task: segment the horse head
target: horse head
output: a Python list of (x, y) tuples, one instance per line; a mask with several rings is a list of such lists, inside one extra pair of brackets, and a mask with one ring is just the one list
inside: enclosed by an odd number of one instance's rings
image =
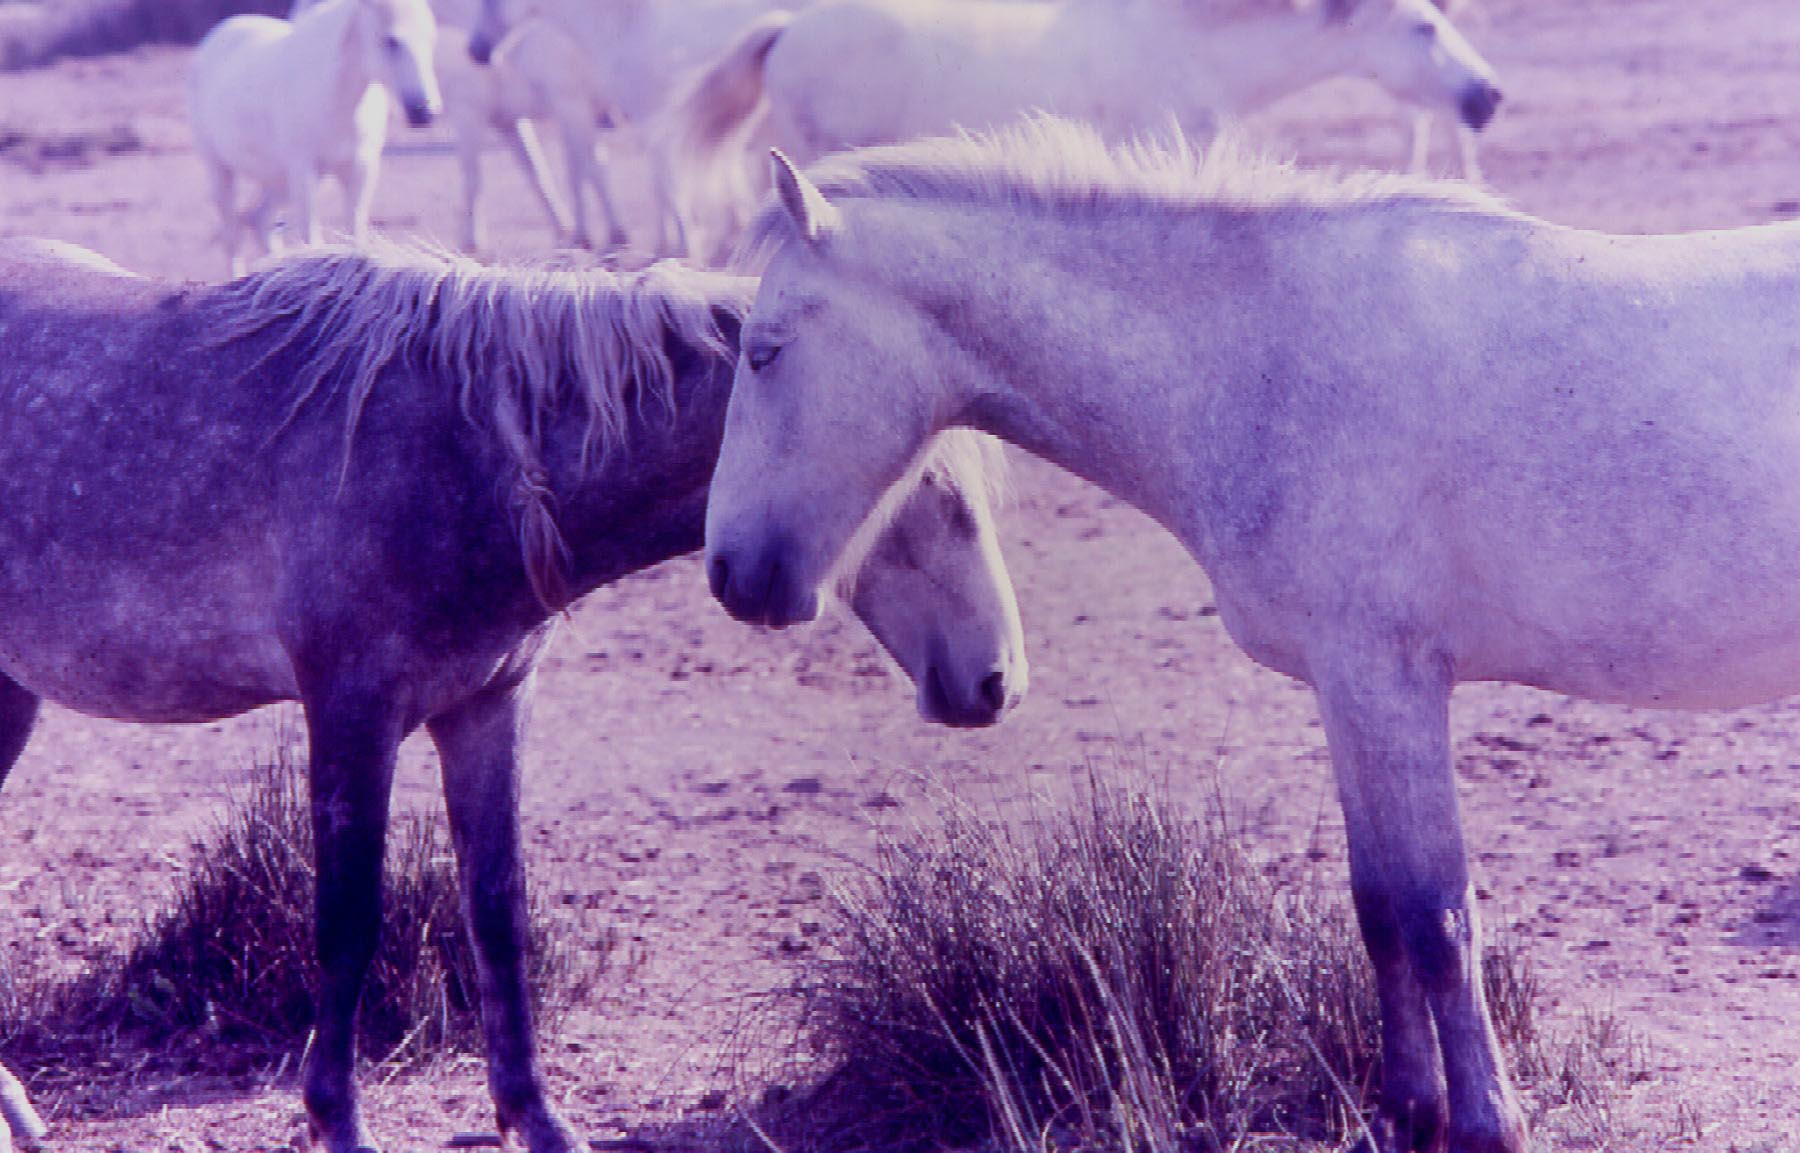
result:
[(410, 124), (417, 127), (427, 124), (442, 111), (443, 103), (433, 63), (438, 25), (427, 0), (355, 0), (358, 6), (358, 26), (362, 50), (370, 74), (380, 79), (399, 101)]
[(1295, 0), (1304, 8), (1315, 8), (1327, 31), (1339, 39), (1350, 68), (1377, 82), (1398, 100), (1424, 109), (1449, 108), (1468, 126), (1479, 131), (1493, 118), (1503, 97), (1495, 71), (1449, 18), (1450, 0)]

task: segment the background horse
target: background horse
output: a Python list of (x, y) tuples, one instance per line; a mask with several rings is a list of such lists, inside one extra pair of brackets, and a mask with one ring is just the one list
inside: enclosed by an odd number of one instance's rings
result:
[[(1435, 112), (1420, 108), (1411, 111), (1411, 143), (1408, 168), (1414, 175), (1430, 175), (1430, 158), (1435, 125), (1439, 118)], [(1448, 118), (1448, 128), (1454, 144), (1462, 178), (1478, 184), (1482, 179), (1476, 130), (1461, 118)], [(1433, 5), (1449, 17), (1462, 18), (1476, 6), (1467, 0), (1432, 0)]]
[(1252, 113), (1320, 81), (1337, 76), (1367, 76), (1410, 107), (1452, 111), (1471, 129), (1485, 128), (1501, 101), (1495, 72), (1431, 0), (834, 0), (800, 13), (766, 43), (743, 44), (691, 85), (670, 117), (671, 165), (678, 183), (697, 190), (730, 183), (717, 174), (744, 167), (731, 146), (752, 135), (744, 122), (766, 115), (768, 139), (801, 163), (838, 150), (996, 126), (1027, 112), (1045, 111), (1093, 124), (1109, 139), (1124, 140), (1177, 123), (1196, 137), (1209, 136), (1221, 119)]
[[(482, 155), (491, 133), (500, 136), (550, 221), (557, 246), (594, 248), (586, 196), (590, 187), (599, 200), (604, 218), (606, 248), (620, 248), (627, 242), (602, 160), (596, 160), (601, 123), (610, 115), (611, 100), (576, 44), (554, 24), (534, 19), (515, 24), (479, 65), (469, 52), (470, 30), (479, 18), (480, 0), (431, 0), (439, 25), (433, 66), (442, 92), (443, 113), (454, 133), (464, 192), (461, 244), (465, 252), (479, 252), (487, 246), (481, 206), (484, 188)], [(562, 149), (565, 198), (555, 191), (539, 138), (539, 125), (553, 126)], [(291, 19), (326, 0), (296, 0)]]
[[(590, 188), (601, 206), (604, 248), (622, 248), (628, 241), (611, 188), (605, 158), (599, 155), (601, 123), (610, 117), (613, 101), (576, 44), (556, 26), (536, 19), (517, 26), (491, 51), (487, 64), (476, 64), (469, 53), (469, 33), (460, 27), (446, 27), (438, 45), (437, 68), (444, 90), (445, 112), (454, 130), (464, 186), (462, 245), (471, 252), (486, 245), (481, 214), (482, 179), (481, 154), (490, 133), (498, 133), (523, 171), (555, 229), (556, 244), (591, 249), (597, 245), (589, 222), (588, 195)], [(538, 141), (537, 125), (553, 126), (561, 146), (564, 177), (562, 198), (551, 189)]]
[[(469, 41), (474, 59), (485, 62), (511, 30), (531, 20), (541, 20), (558, 28), (579, 46), (591, 75), (611, 96), (611, 107), (621, 124), (640, 133), (647, 155), (655, 217), (650, 249), (660, 255), (712, 256), (688, 235), (695, 210), (711, 210), (712, 200), (696, 205), (679, 184), (669, 150), (675, 146), (666, 117), (693, 71), (717, 63), (749, 28), (785, 25), (787, 11), (804, 7), (811, 0), (612, 0), (601, 6), (589, 0), (479, 0), (481, 11)], [(717, 223), (702, 221), (716, 234), (723, 230)]]
[(707, 521), (709, 572), (717, 595), (743, 619), (805, 618), (836, 548), (939, 428), (962, 423), (993, 432), (1086, 477), (1167, 526), (1208, 573), (1221, 621), (1251, 658), (1313, 687), (1323, 718), (1348, 834), (1352, 889), (1382, 1008), (1382, 1121), (1399, 1150), (1522, 1153), (1526, 1131), (1483, 998), (1478, 924), (1452, 771), (1448, 714), (1454, 684), (1493, 679), (1623, 704), (1730, 708), (1800, 689), (1800, 226), (1626, 238), (1556, 227), (1509, 210), (1464, 186), (1301, 173), (1217, 147), (1200, 160), (1184, 147), (1110, 152), (1094, 134), (1050, 121), (991, 141), (948, 141), (852, 154), (807, 179), (779, 166), (779, 203), (757, 225), (773, 252), (750, 319)]
[[(324, 174), (336, 177), (344, 188), (353, 237), (365, 239), (388, 121), (390, 89), (414, 126), (425, 124), (441, 110), (441, 99), (432, 64), (437, 25), (426, 0), (323, 0), (291, 22), (264, 16), (237, 15), (218, 24), (196, 48), (189, 77), (189, 109), (197, 151), (206, 169), (221, 223), (220, 237), (232, 276), (244, 271), (238, 251), (245, 224), (264, 253), (272, 248), (276, 214), (284, 204), (292, 209), (288, 233), (313, 246), (322, 240), (316, 203), (317, 185)], [(258, 196), (247, 210), (238, 205), (237, 181), (253, 181)]]
[[(334, 1153), (372, 1145), (354, 1091), (354, 1011), (380, 918), (380, 869), (396, 749), (421, 724), (436, 742), (478, 972), (490, 1081), (500, 1123), (538, 1153), (576, 1148), (574, 1136), (545, 1100), (525, 991), (523, 875), (517, 824), (519, 742), (536, 669), (559, 611), (590, 589), (697, 547), (751, 280), (660, 265), (636, 277), (493, 269), (443, 256), (298, 255), (225, 287), (179, 287), (135, 277), (60, 245), (0, 244), (0, 585), (0, 779), (23, 750), (42, 698), (99, 716), (146, 721), (203, 721), (294, 698), (305, 708), (317, 869), (317, 946), (323, 982), (303, 1089), (313, 1132)], [(845, 591), (852, 606), (917, 683), (922, 714), (948, 724), (990, 724), (1022, 693), (1026, 675), (1016, 604), (993, 536), (985, 449), (964, 436), (947, 442), (866, 545)], [(21, 1138), (36, 1129), (10, 1077), (0, 1077), (0, 1106)]]

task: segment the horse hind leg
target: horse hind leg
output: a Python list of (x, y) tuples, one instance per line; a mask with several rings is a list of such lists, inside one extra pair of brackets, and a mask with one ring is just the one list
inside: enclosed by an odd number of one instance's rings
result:
[[(28, 742), (38, 714), (40, 698), (9, 678), (0, 674), (0, 785), (4, 782)], [(22, 1085), (4, 1066), (0, 1064), (0, 1153), (7, 1153), (15, 1142), (28, 1148), (37, 1144), (47, 1135), (47, 1127), (32, 1107)]]

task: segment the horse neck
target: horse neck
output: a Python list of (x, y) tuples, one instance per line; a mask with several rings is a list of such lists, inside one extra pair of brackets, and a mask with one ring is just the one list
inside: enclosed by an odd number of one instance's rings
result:
[(327, 94), (334, 120), (351, 120), (357, 106), (377, 79), (368, 69), (359, 33), (362, 8), (360, 0), (341, 0), (335, 4), (324, 4), (310, 11), (305, 18), (295, 22), (291, 36), (297, 58), (312, 63), (320, 69), (315, 79)]
[(1116, 41), (1109, 53), (1112, 59), (1131, 61), (1132, 73), (1120, 92), (1136, 95), (1141, 114), (1132, 128), (1160, 127), (1171, 109), (1190, 127), (1217, 117), (1251, 113), (1344, 70), (1340, 37), (1332, 34), (1315, 11), (1275, 3), (1235, 9), (1221, 7), (1209, 21), (1207, 5), (1173, 4), (1168, 0), (1126, 0), (1122, 6), (1077, 0), (1073, 13), (1109, 21), (1106, 31), (1097, 33)]
[[(1194, 442), (1215, 392), (1264, 363), (1259, 344), (1269, 326), (1230, 323), (1256, 294), (1257, 240), (1195, 215), (1172, 227), (1150, 215), (1124, 220), (1099, 214), (1066, 221), (1038, 212), (1005, 213), (977, 208), (950, 212), (951, 225), (894, 235), (896, 267), (908, 269), (902, 290), (947, 329), (953, 345), (971, 357), (959, 376), (964, 421), (1068, 469), (1149, 514), (1192, 545), (1204, 531), (1185, 497), (1206, 449)], [(1219, 266), (1245, 270), (1244, 275), (1190, 276), (1184, 270)], [(1019, 276), (995, 278), (996, 267), (1026, 270)], [(906, 257), (926, 246), (938, 259)], [(924, 209), (941, 220), (941, 205)], [(1225, 256), (1227, 246), (1247, 251)]]
[(703, 545), (706, 494), (722, 440), (732, 365), (700, 355), (678, 376), (672, 413), (665, 415), (656, 401), (642, 405), (643, 418), (632, 418), (626, 440), (597, 458), (587, 449), (587, 415), (582, 405), (568, 405), (545, 435), (545, 462), (565, 544), (569, 549), (571, 591), (578, 596), (631, 572), (698, 549)]

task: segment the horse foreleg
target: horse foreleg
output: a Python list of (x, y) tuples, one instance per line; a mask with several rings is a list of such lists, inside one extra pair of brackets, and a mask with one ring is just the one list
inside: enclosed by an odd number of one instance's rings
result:
[(686, 206), (681, 200), (677, 191), (672, 162), (664, 146), (654, 141), (650, 153), (652, 192), (658, 218), (658, 233), (656, 255), (660, 257), (680, 257), (694, 255), (689, 236)]
[(1478, 153), (1478, 140), (1476, 131), (1465, 124), (1458, 121), (1455, 125), (1455, 134), (1460, 153), (1464, 179), (1471, 183), (1481, 183), (1484, 179)]
[[(1384, 1122), (1406, 1153), (1444, 1148), (1436, 1079), (1440, 1056), (1447, 1090), (1449, 1153), (1526, 1153), (1526, 1128), (1492, 1027), (1481, 977), (1479, 923), (1469, 880), (1449, 745), (1448, 710), (1451, 681), (1446, 661), (1434, 654), (1407, 654), (1368, 641), (1317, 655), (1312, 666), (1346, 822), (1359, 915), (1370, 955), (1382, 985), (1384, 1068), (1393, 1080), (1383, 1091)], [(1430, 1014), (1430, 1028), (1420, 1014), (1421, 997)]]
[(1409, 171), (1415, 175), (1424, 176), (1429, 174), (1429, 161), (1434, 114), (1426, 111), (1414, 111), (1412, 118), (1412, 129)]
[(545, 1084), (537, 1062), (526, 970), (528, 935), (524, 872), (518, 823), (519, 753), (532, 677), (490, 689), (427, 724), (440, 752), (447, 809), (458, 861), (465, 916), (476, 957), (484, 1035), (488, 1053), (490, 1087), (502, 1133), (517, 1133), (531, 1153), (567, 1153), (583, 1144), (546, 1100)]
[(457, 146), (459, 165), (462, 173), (464, 198), (463, 209), (462, 246), (465, 252), (478, 253), (485, 247), (485, 231), (480, 207), (483, 188), (483, 176), (480, 135), (477, 131), (468, 130), (459, 125)]
[(294, 218), (290, 223), (289, 231), (299, 244), (307, 246), (318, 246), (323, 239), (317, 211), (317, 203), (319, 175), (308, 168), (301, 168), (290, 173), (288, 179), (288, 190)]
[(1382, 1078), (1378, 1124), (1384, 1149), (1422, 1153), (1442, 1149), (1448, 1128), (1448, 1105), (1443, 1071), (1429, 1005), (1408, 956), (1400, 920), (1385, 887), (1382, 868), (1369, 854), (1368, 838), (1359, 838), (1350, 852), (1352, 890), (1359, 926), (1376, 977), (1381, 1026)]
[(610, 153), (590, 125), (585, 130), (566, 136), (566, 148), (570, 161), (570, 181), (574, 196), (580, 201), (587, 186), (591, 186), (600, 205), (607, 232), (606, 249), (613, 250), (625, 248), (630, 240), (622, 224), (623, 219), (612, 190)]
[(333, 1153), (375, 1148), (362, 1117), (355, 1087), (355, 1015), (366, 971), (375, 951), (381, 918), (382, 866), (395, 757), (403, 732), (382, 701), (347, 687), (334, 686), (324, 698), (305, 700), (310, 742), (309, 776), (317, 885), (315, 904), (316, 951), (322, 977), (314, 1033), (303, 1075), (305, 1101), (313, 1137)]
[[(351, 164), (343, 176), (342, 181), (350, 211), (350, 230), (354, 244), (363, 245), (368, 239), (372, 215), (372, 209), (381, 155), (359, 155)], [(316, 239), (309, 243), (318, 243)]]
[(262, 255), (269, 256), (280, 250), (281, 239), (278, 235), (276, 216), (282, 197), (282, 190), (273, 186), (265, 186), (260, 191), (257, 199), (245, 215), (251, 227), (252, 236)]
[(502, 136), (517, 165), (525, 176), (551, 225), (559, 244), (571, 242), (580, 245), (586, 229), (581, 222), (580, 204), (576, 201), (573, 221), (568, 207), (558, 200), (535, 128), (529, 121), (521, 119), (512, 122), (502, 130)]
[[(38, 714), (40, 698), (9, 678), (0, 674), (0, 785), (4, 782), (28, 742)], [(49, 1130), (32, 1107), (22, 1085), (4, 1066), (0, 1064), (0, 1153), (10, 1149), (15, 1141), (28, 1147), (39, 1143)]]
[(244, 268), (238, 253), (242, 223), (236, 200), (236, 179), (230, 169), (203, 152), (202, 159), (206, 166), (209, 186), (220, 220), (218, 239), (225, 252), (228, 276), (235, 278), (243, 273)]

